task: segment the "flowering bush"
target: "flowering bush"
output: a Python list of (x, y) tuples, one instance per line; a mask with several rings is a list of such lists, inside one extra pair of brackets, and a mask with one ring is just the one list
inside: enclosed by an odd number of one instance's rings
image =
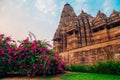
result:
[(45, 76), (54, 74), (63, 73), (64, 73), (64, 67), (65, 63), (62, 61), (57, 52), (55, 52), (48, 48), (51, 46), (46, 42), (38, 40), (33, 40), (33, 41), (28, 38), (22, 41), (21, 41), (20, 45), (16, 48), (16, 46), (15, 46), (10, 42), (14, 42), (8, 37), (5, 38), (4, 35), (1, 35), (0, 38), (0, 65), (2, 65), (4, 67), (10, 68), (10, 69), (6, 71), (9, 72), (7, 71), (12, 72), (16, 72), (20, 74), (30, 76), (28, 77), (33, 77), (35, 75), (41, 75), (45, 77)]
[(19, 70), (18, 72), (23, 74), (27, 74), (28, 76), (32, 76), (32, 77), (37, 74), (39, 74), (45, 76), (49, 74), (63, 73), (64, 69), (63, 71), (64, 64), (61, 60), (58, 55), (58, 53), (54, 52), (51, 50), (49, 50), (48, 46), (50, 46), (47, 42), (43, 42), (39, 40), (30, 41), (28, 37), (27, 39), (23, 40), (19, 46), (18, 48), (17, 57), (17, 62)]
[(11, 40), (11, 38), (9, 37), (5, 37), (4, 34), (0, 34), (0, 71), (4, 72), (4, 73), (8, 72), (12, 72), (14, 70), (14, 66), (16, 59), (16, 46), (15, 41)]

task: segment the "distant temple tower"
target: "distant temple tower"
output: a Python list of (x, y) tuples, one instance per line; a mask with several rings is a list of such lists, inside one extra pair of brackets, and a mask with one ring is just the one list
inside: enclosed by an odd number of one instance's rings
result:
[[(53, 41), (54, 43), (53, 45), (57, 52), (60, 52), (60, 54), (63, 58), (66, 61), (70, 63), (77, 63), (92, 64), (98, 61), (115, 60), (119, 57), (119, 61), (120, 59), (120, 12), (113, 10), (112, 14), (108, 17), (103, 13), (100, 11), (99, 10), (96, 16), (97, 17), (93, 17), (82, 10), (80, 14), (80, 15), (77, 16), (74, 11), (70, 4), (66, 3), (68, 4), (65, 4), (63, 9), (58, 27), (54, 35)], [(111, 49), (112, 50), (111, 52), (107, 49)], [(116, 48), (118, 49), (113, 49)], [(116, 52), (117, 50), (117, 53)], [(117, 58), (116, 56), (117, 55)]]
[(74, 11), (73, 12), (73, 8), (69, 5), (71, 4), (66, 3), (68, 4), (65, 4), (62, 12), (60, 21), (58, 27), (58, 28), (55, 33), (53, 40), (54, 42), (54, 46), (58, 52), (61, 52), (66, 51), (68, 46), (67, 45), (67, 33), (66, 35), (67, 28), (71, 23), (72, 25), (72, 20), (73, 22), (76, 17), (77, 17)]

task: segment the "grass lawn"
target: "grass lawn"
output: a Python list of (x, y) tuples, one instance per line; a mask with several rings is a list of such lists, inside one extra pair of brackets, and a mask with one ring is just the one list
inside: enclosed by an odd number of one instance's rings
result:
[(4, 78), (0, 79), (1, 80), (120, 80), (120, 76), (115, 75), (101, 74), (86, 73), (75, 72), (68, 72), (62, 75), (60, 73), (60, 75), (45, 77), (47, 78), (37, 77), (33, 78), (23, 77), (12, 77)]

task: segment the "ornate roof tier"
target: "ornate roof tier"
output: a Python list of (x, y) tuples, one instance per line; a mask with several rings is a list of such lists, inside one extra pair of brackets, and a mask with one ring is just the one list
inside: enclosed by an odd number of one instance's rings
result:
[(95, 18), (92, 22), (95, 28), (97, 28), (97, 27), (105, 25), (107, 23), (107, 19), (108, 19), (106, 15), (99, 10)]
[(117, 16), (119, 16), (119, 12), (115, 10), (114, 9), (110, 16), (110, 18)]
[(78, 21), (76, 16), (74, 19), (74, 20), (71, 21), (69, 25), (66, 29), (66, 32), (69, 32), (74, 30), (78, 30)]
[(89, 14), (88, 14), (82, 10), (79, 16), (78, 15), (78, 19), (80, 23), (84, 21), (81, 20), (87, 20), (91, 23), (93, 21), (94, 17)]
[(56, 41), (57, 39), (61, 39), (61, 36), (59, 31), (57, 30), (54, 35), (53, 41)]
[(88, 17), (93, 18), (90, 14), (88, 14), (82, 10), (79, 16), (78, 15), (79, 18), (83, 17), (87, 18), (86, 17), (90, 18)]
[(120, 20), (120, 16), (118, 11), (113, 10), (113, 11), (110, 16), (108, 20), (109, 20), (109, 23), (107, 24), (112, 24), (114, 22), (119, 22)]

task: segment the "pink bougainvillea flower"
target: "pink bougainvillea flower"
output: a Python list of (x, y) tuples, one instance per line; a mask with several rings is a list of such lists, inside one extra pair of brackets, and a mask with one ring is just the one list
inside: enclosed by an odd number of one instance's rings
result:
[(31, 77), (34, 77), (34, 74), (32, 74)]
[(4, 34), (0, 34), (0, 38), (4, 37)]
[(31, 57), (29, 54), (28, 59)]
[(7, 47), (8, 53), (9, 55), (11, 53), (12, 49), (9, 47)]
[(41, 64), (40, 62), (40, 66), (43, 66), (42, 62)]
[(6, 41), (10, 42), (11, 40), (11, 38), (10, 37), (6, 37)]
[(31, 77), (30, 74), (27, 74), (28, 77)]
[(30, 51), (31, 54), (34, 52), (32, 48)]
[(46, 65), (46, 70), (50, 69), (49, 68), (49, 64), (47, 67)]
[(4, 55), (5, 54), (4, 51), (5, 50), (1, 50), (1, 54)]
[(42, 52), (43, 50), (43, 48), (39, 48), (39, 51)]
[(23, 41), (24, 43), (28, 43), (29, 41), (29, 37), (28, 37), (24, 40)]
[(11, 64), (11, 60), (9, 58), (8, 63)]
[(16, 53), (12, 54), (15, 56), (16, 56)]

